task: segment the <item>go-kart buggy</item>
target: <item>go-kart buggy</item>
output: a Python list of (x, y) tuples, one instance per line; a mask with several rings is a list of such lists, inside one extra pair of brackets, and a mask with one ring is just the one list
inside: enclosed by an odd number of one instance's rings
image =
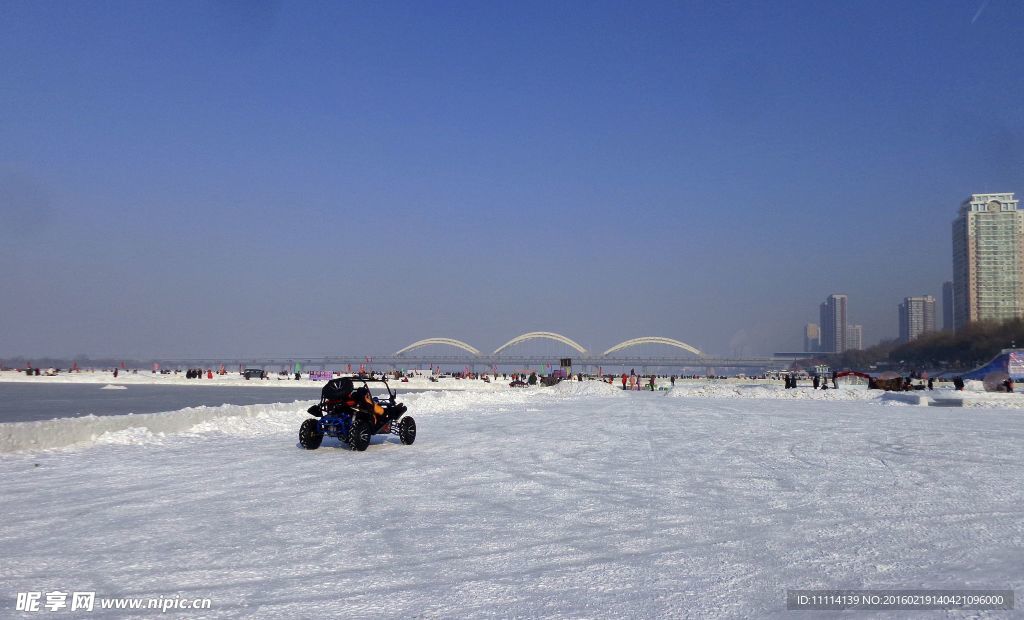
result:
[[(403, 445), (411, 445), (416, 439), (416, 424), (413, 417), (404, 415), (407, 410), (406, 405), (396, 402), (396, 393), (390, 387), (385, 379), (377, 379), (341, 377), (329, 380), (322, 389), (320, 402), (307, 410), (314, 418), (304, 420), (299, 431), (299, 444), (310, 451), (319, 447), (325, 435), (337, 438), (347, 443), (352, 450), (365, 451), (372, 435), (388, 433), (397, 435)], [(374, 397), (369, 387), (369, 383), (381, 383), (388, 393), (388, 397)], [(362, 383), (360, 387), (355, 387), (355, 382)]]

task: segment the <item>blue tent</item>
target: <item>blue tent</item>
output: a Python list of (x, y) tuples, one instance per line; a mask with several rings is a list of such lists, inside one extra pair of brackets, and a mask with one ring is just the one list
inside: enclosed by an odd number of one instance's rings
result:
[(961, 376), (966, 380), (984, 380), (990, 373), (997, 372), (1005, 373), (1016, 381), (1024, 377), (1024, 349), (1004, 349), (988, 363)]

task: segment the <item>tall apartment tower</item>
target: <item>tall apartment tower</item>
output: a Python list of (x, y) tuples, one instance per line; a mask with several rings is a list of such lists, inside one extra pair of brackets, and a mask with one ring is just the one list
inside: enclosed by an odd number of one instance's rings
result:
[(847, 336), (846, 345), (846, 350), (863, 350), (863, 330), (862, 325), (848, 325), (846, 332)]
[(899, 337), (901, 342), (910, 342), (924, 333), (935, 331), (936, 324), (935, 317), (935, 299), (930, 295), (925, 296), (907, 297), (899, 307)]
[(805, 324), (804, 343), (804, 352), (817, 352), (821, 350), (821, 337), (819, 325), (812, 323)]
[(951, 281), (943, 282), (942, 293), (942, 306), (943, 310), (942, 321), (942, 331), (953, 331), (954, 306), (953, 303), (953, 284)]
[(1012, 193), (974, 194), (960, 205), (958, 216), (952, 226), (953, 254), (953, 296), (954, 328), (959, 329), (974, 321), (993, 320), (1000, 321), (1024, 316), (1024, 215)]
[(847, 296), (840, 294), (832, 294), (820, 306), (821, 344), (821, 351), (829, 353), (840, 353), (846, 350), (847, 328)]

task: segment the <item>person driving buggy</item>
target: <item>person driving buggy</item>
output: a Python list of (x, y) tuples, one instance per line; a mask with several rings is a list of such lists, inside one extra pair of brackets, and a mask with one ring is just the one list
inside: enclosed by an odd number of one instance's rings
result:
[(372, 414), (376, 417), (383, 414), (384, 410), (382, 406), (375, 402), (369, 389), (364, 385), (350, 392), (345, 400), (345, 405), (357, 410)]
[(354, 389), (354, 384), (351, 378), (345, 376), (339, 383), (341, 398), (341, 404), (351, 409), (372, 414), (375, 419), (386, 413), (392, 420), (406, 411), (406, 406), (399, 404), (385, 409), (374, 399), (368, 387), (364, 385)]
[(337, 413), (338, 409), (371, 414), (375, 422), (379, 422), (382, 415), (386, 415), (391, 419), (396, 419), (407, 411), (407, 407), (399, 403), (383, 407), (375, 398), (366, 384), (356, 387), (351, 377), (343, 377), (329, 381), (324, 387), (321, 404), (310, 407), (309, 413), (317, 417), (327, 414)]

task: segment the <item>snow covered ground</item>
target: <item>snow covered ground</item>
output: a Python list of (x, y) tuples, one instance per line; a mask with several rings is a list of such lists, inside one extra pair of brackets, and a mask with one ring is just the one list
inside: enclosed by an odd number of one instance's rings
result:
[[(826, 392), (796, 398), (780, 388), (752, 396), (690, 391), (628, 393), (589, 381), (546, 388), (413, 394), (403, 397), (420, 428), (413, 447), (379, 436), (364, 453), (352, 453), (330, 439), (314, 453), (300, 450), (295, 439), (305, 403), (193, 409), (98, 426), (105, 418), (70, 420), (84, 426), (68, 438), (68, 448), (0, 453), (0, 616), (12, 616), (17, 591), (95, 590), (99, 596), (212, 598), (212, 609), (183, 617), (459, 617), (740, 618), (784, 616), (786, 588), (963, 588), (1024, 590), (1024, 411), (1001, 407), (969, 409), (886, 405), (866, 391), (845, 398)], [(1021, 617), (1018, 611), (968, 614), (972, 617)], [(914, 613), (913, 617), (955, 617), (959, 614)], [(906, 618), (910, 612), (894, 612), (877, 617)], [(9, 442), (7, 450), (32, 447)]]

